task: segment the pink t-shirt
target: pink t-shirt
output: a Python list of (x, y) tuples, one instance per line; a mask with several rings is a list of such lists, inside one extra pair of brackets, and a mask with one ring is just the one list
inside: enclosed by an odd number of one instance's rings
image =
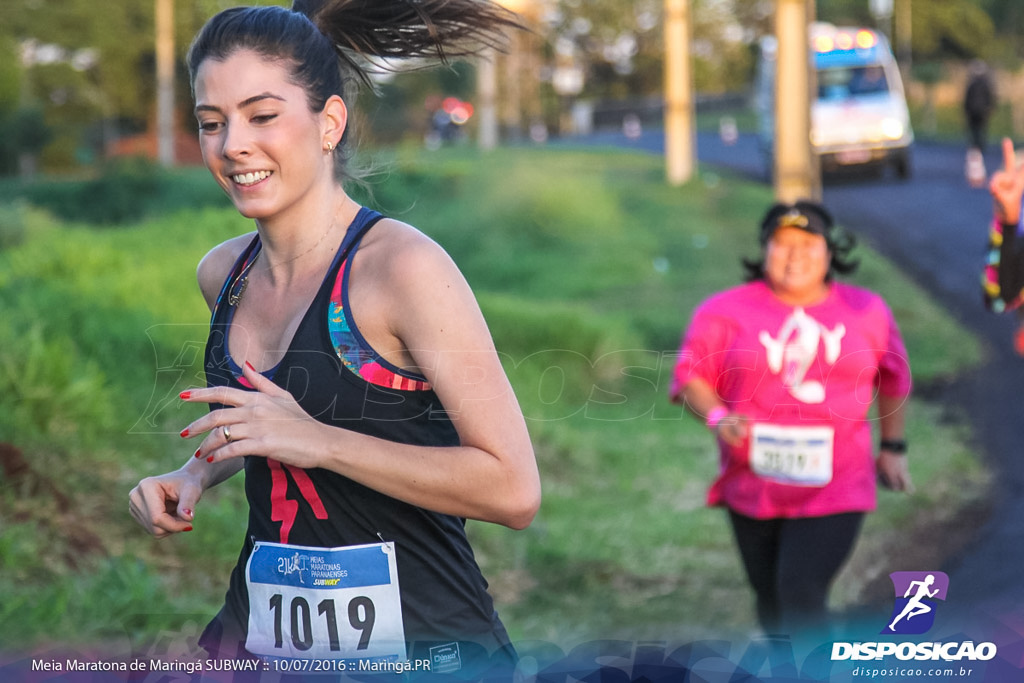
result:
[(908, 397), (911, 387), (910, 370), (903, 341), (888, 306), (876, 293), (834, 282), (825, 301), (812, 306), (796, 307), (781, 302), (761, 280), (714, 295), (698, 307), (685, 334), (670, 391), (675, 397), (693, 377), (707, 381), (730, 411), (749, 418), (751, 437), (737, 448), (720, 441), (720, 471), (708, 494), (709, 505), (723, 505), (752, 518), (805, 517), (875, 509), (876, 476), (868, 411), (878, 391), (889, 397)]

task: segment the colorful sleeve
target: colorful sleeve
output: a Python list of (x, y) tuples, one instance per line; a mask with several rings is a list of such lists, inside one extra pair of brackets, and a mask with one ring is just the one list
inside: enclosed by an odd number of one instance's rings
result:
[(1019, 249), (1017, 243), (1020, 230), (1008, 230), (996, 219), (991, 228), (982, 279), (983, 300), (987, 308), (998, 313), (1012, 310), (1024, 304), (1024, 250)]

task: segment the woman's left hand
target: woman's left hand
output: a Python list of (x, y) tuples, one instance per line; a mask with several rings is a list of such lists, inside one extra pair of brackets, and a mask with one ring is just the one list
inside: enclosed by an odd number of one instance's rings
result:
[(303, 468), (319, 467), (318, 454), (324, 452), (310, 443), (318, 438), (324, 426), (304, 411), (291, 394), (262, 375), (246, 361), (243, 374), (256, 391), (241, 390), (224, 386), (190, 390), (182, 393), (181, 398), (187, 402), (218, 403), (228, 407), (214, 410), (191, 423), (181, 434), (185, 438), (208, 433), (194, 457), (203, 458), (212, 463), (247, 455), (271, 457), (283, 463)]
[(888, 489), (913, 493), (914, 489), (905, 455), (895, 453), (882, 449), (876, 461), (876, 467), (881, 484)]

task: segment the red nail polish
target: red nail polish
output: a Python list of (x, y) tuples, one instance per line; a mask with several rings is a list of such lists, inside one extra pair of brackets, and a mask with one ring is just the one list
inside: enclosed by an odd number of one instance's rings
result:
[(194, 454), (194, 457), (199, 459), (201, 448), (197, 448), (197, 449)]
[(212, 463), (214, 460), (214, 455), (213, 457), (212, 455), (208, 457), (207, 460), (208, 463)]
[(186, 428), (180, 432), (180, 436), (183, 438), (187, 437), (189, 434), (189, 430), (190, 429)]
[(179, 397), (181, 399), (186, 400), (190, 398), (192, 393), (190, 390), (188, 390), (180, 392)]
[(189, 532), (193, 530), (193, 526), (189, 526), (182, 530), (185, 532)]
[(193, 511), (190, 509), (185, 509), (182, 511), (184, 515), (189, 517), (193, 517)]
[(249, 369), (255, 372), (256, 371), (254, 367), (250, 362), (246, 360), (245, 362), (245, 366)]

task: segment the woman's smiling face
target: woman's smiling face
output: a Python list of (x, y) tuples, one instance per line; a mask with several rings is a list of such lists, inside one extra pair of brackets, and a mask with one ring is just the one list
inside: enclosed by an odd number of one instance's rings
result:
[(824, 236), (795, 227), (784, 226), (776, 229), (765, 246), (764, 274), (766, 281), (778, 297), (788, 303), (799, 304), (813, 303), (826, 292), (826, 280), (831, 261), (831, 255)]
[(317, 181), (332, 177), (332, 163), (324, 153), (324, 129), (321, 116), (310, 111), (305, 90), (292, 82), (285, 62), (274, 61), (248, 50), (237, 50), (223, 60), (207, 59), (201, 63), (195, 77), (196, 115), (199, 125), (199, 138), (205, 164), (241, 214), (252, 219), (267, 219), (278, 215), (295, 205)]

